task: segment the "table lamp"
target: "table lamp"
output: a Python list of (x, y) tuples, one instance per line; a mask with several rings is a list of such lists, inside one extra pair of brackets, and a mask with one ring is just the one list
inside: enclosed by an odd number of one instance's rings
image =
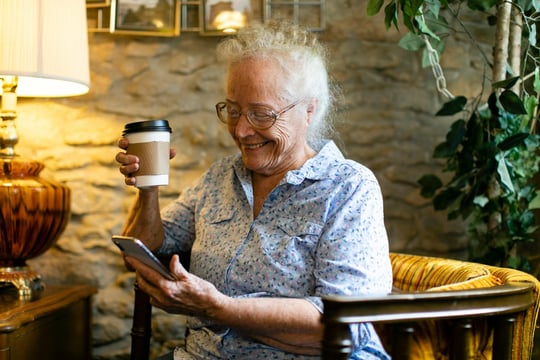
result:
[(19, 137), (15, 126), (17, 97), (57, 97), (81, 95), (89, 91), (89, 66), (85, 0), (0, 0), (0, 82), (2, 89), (1, 98), (0, 121), (0, 290), (5, 287), (16, 287), (20, 297), (38, 297), (45, 286), (39, 274), (27, 265), (26, 260), (42, 254), (54, 244), (67, 225), (70, 214), (70, 189), (61, 183), (41, 178), (39, 174), (44, 167), (42, 163), (19, 156), (15, 150)]

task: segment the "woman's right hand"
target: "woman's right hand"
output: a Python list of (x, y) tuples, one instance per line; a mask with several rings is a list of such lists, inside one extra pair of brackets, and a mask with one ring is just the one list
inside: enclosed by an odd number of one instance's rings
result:
[[(130, 155), (126, 151), (122, 152), (118, 152), (115, 159), (120, 165), (119, 169), (121, 174), (124, 175), (126, 185), (135, 186), (136, 182), (136, 178), (132, 175), (139, 169), (139, 158), (135, 155)], [(121, 137), (118, 141), (118, 147), (124, 150), (126, 150), (129, 144), (129, 140), (125, 137)]]
[[(117, 153), (115, 159), (120, 165), (119, 169), (121, 174), (124, 175), (126, 185), (136, 186), (136, 178), (133, 174), (139, 170), (139, 158), (135, 155), (127, 154), (126, 150), (127, 150), (129, 143), (128, 139), (125, 137), (121, 137), (118, 141), (118, 147), (125, 151)], [(172, 147), (170, 150), (169, 159), (175, 158), (176, 152)]]

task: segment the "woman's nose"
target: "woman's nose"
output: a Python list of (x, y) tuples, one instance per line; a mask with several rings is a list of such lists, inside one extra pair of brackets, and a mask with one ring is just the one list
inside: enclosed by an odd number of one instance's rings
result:
[(235, 136), (239, 137), (243, 137), (254, 134), (255, 132), (254, 128), (251, 125), (247, 119), (246, 115), (242, 113), (236, 124), (234, 126), (234, 132)]

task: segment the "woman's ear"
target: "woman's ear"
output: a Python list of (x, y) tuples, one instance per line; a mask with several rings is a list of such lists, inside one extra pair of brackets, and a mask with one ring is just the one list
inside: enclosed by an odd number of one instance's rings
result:
[(307, 106), (306, 113), (307, 111), (307, 117), (308, 125), (311, 124), (313, 116), (315, 113), (317, 107), (318, 101), (318, 100), (314, 98), (312, 99), (311, 99)]

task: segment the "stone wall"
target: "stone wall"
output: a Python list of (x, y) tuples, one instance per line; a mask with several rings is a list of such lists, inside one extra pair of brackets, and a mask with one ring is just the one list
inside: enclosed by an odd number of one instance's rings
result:
[[(178, 38), (148, 38), (102, 34), (89, 34), (92, 82), (90, 93), (81, 97), (65, 99), (20, 99), (18, 125), (21, 137), (17, 150), (22, 155), (43, 161), (47, 165), (41, 176), (65, 182), (72, 189), (72, 213), (70, 223), (55, 246), (45, 254), (29, 262), (42, 276), (46, 284), (90, 283), (99, 290), (94, 299), (93, 326), (94, 359), (125, 359), (129, 354), (133, 274), (125, 271), (120, 254), (110, 241), (110, 236), (119, 232), (135, 191), (125, 186), (114, 159), (117, 149), (116, 142), (125, 123), (152, 118), (167, 118), (173, 127), (172, 143), (179, 155), (172, 161), (171, 184), (161, 191), (163, 204), (178, 195), (183, 187), (201, 174), (214, 159), (235, 151), (234, 145), (215, 117), (214, 104), (223, 98), (222, 86), (223, 70), (214, 59), (214, 48), (219, 39), (185, 32)], [(331, 74), (341, 86), (343, 96), (339, 113), (342, 120), (337, 127), (346, 154), (373, 169), (381, 184), (385, 200), (386, 222), (392, 250), (455, 257), (465, 256), (461, 224), (447, 222), (444, 214), (434, 213), (429, 202), (420, 197), (416, 182), (421, 175), (441, 168), (431, 157), (433, 147), (444, 138), (450, 120), (432, 116), (444, 100), (439, 96), (430, 70), (421, 68), (419, 55), (399, 49), (397, 42), (401, 35), (394, 30), (385, 31), (381, 17), (369, 18), (365, 16), (365, 1), (327, 0), (327, 29), (319, 35), (331, 51)], [(478, 89), (477, 80), (482, 73), (478, 52), (457, 35), (442, 60), (450, 90), (456, 94), (474, 94)], [(183, 318), (155, 310), (153, 355), (157, 355), (174, 346), (181, 339)]]

